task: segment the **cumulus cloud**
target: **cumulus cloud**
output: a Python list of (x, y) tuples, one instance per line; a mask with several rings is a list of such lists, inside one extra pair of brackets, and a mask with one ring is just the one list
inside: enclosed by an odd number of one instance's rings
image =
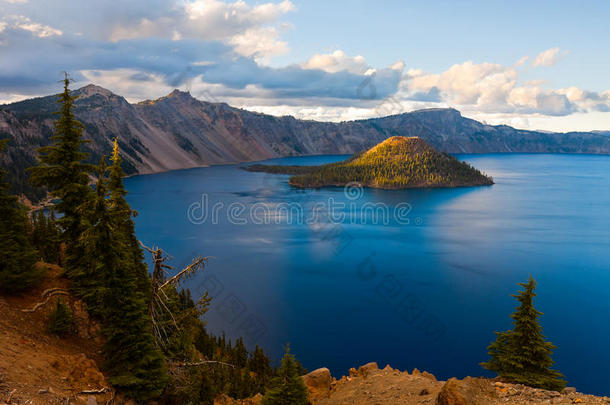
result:
[(514, 66), (517, 67), (523, 66), (527, 61), (528, 59), (529, 61), (529, 56), (525, 55), (527, 56), (524, 56), (517, 61)]
[(433, 101), (441, 101), (465, 111), (490, 113), (517, 114), (523, 115), (536, 114), (552, 116), (565, 116), (576, 112), (603, 111), (606, 106), (610, 106), (610, 98), (606, 94), (587, 91), (574, 87), (563, 89), (548, 89), (543, 87), (544, 81), (539, 80), (519, 81), (519, 75), (514, 66), (506, 66), (490, 63), (474, 63), (470, 61), (451, 66), (447, 71), (437, 74), (429, 74), (421, 70), (409, 69), (400, 87), (406, 90), (405, 98), (410, 100)]
[(560, 53), (560, 48), (556, 47), (544, 51), (538, 54), (532, 63), (534, 67), (542, 66), (546, 67), (554, 65), (557, 61)]
[[(275, 68), (258, 64), (254, 59), (239, 55), (228, 45), (218, 41), (179, 40), (151, 38), (126, 40), (111, 43), (89, 40), (75, 36), (64, 36), (54, 40), (48, 38), (13, 35), (9, 42), (0, 48), (0, 55), (8, 56), (0, 67), (0, 86), (6, 89), (12, 88), (16, 91), (21, 91), (29, 87), (31, 91), (56, 85), (59, 73), (69, 67), (77, 81), (86, 78), (78, 72), (95, 70), (105, 72), (120, 69), (130, 69), (142, 73), (141, 78), (147, 73), (161, 77), (168, 85), (179, 87), (190, 81), (202, 80), (209, 84), (218, 84), (230, 89), (242, 90), (251, 85), (273, 93), (275, 98), (300, 98), (313, 97), (334, 99), (355, 100), (360, 98), (357, 90), (367, 76), (344, 71), (332, 73), (317, 69), (305, 69), (297, 65)], [(402, 73), (389, 67), (376, 72), (376, 97), (382, 98), (395, 93)], [(35, 54), (34, 49), (46, 49), (45, 54)]]
[(60, 36), (63, 34), (61, 30), (55, 28), (48, 25), (33, 21), (28, 17), (21, 15), (10, 15), (2, 18), (0, 22), (0, 34), (8, 29), (27, 31), (40, 38), (44, 38), (54, 36)]
[(372, 68), (367, 63), (364, 57), (360, 55), (353, 57), (347, 56), (343, 50), (337, 50), (329, 54), (317, 54), (313, 56), (305, 63), (302, 66), (307, 69), (318, 69), (333, 73), (341, 71), (346, 71), (358, 74), (364, 74)]
[(165, 14), (155, 17), (144, 16), (139, 21), (124, 23), (115, 26), (109, 36), (109, 40), (116, 41), (149, 37), (170, 38), (175, 40), (186, 39), (195, 39), (216, 40), (234, 45), (235, 51), (245, 56), (251, 56), (260, 61), (265, 60), (271, 56), (286, 53), (288, 49), (287, 44), (279, 39), (279, 31), (286, 26), (276, 21), (287, 13), (295, 10), (295, 6), (288, 0), (277, 3), (265, 3), (254, 6), (250, 6), (243, 1), (231, 3), (215, 0), (196, 0), (175, 6)]
[(507, 93), (516, 84), (517, 73), (513, 68), (491, 63), (476, 64), (469, 61), (464, 63), (454, 65), (441, 74), (425, 74), (421, 72), (412, 72), (412, 80), (410, 87), (417, 91), (429, 91), (434, 88), (443, 93), (446, 100), (452, 104), (463, 105), (477, 105), (483, 108), (504, 103)]

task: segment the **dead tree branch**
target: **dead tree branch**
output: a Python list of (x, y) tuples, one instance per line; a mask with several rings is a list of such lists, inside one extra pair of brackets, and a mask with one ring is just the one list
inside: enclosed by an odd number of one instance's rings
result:
[(235, 368), (235, 366), (231, 364), (219, 361), (201, 361), (199, 362), (188, 363), (184, 362), (174, 363), (177, 367), (193, 367), (214, 363), (227, 366), (234, 368)]
[(206, 257), (199, 257), (194, 260), (192, 264), (188, 266), (176, 275), (169, 279), (158, 288), (162, 289), (168, 285), (172, 284), (176, 285), (179, 284), (182, 279), (190, 277), (193, 274), (200, 269), (204, 269), (206, 261), (210, 258)]
[(152, 284), (151, 298), (148, 307), (148, 311), (152, 321), (152, 329), (158, 346), (166, 347), (169, 336), (164, 324), (170, 319), (173, 326), (176, 330), (180, 329), (175, 317), (170, 308), (169, 302), (170, 300), (164, 289), (169, 286), (173, 286), (177, 289), (182, 281), (190, 277), (198, 271), (203, 269), (209, 257), (198, 257), (188, 266), (170, 278), (166, 280), (167, 270), (174, 270), (174, 268), (165, 263), (172, 257), (168, 253), (156, 246), (150, 248), (139, 241), (141, 247), (152, 255), (153, 265)]
[(22, 309), (22, 312), (26, 312), (29, 313), (34, 312), (48, 303), (52, 297), (60, 295), (64, 295), (69, 296), (69, 291), (59, 288), (52, 288), (44, 291), (41, 296), (44, 300), (38, 303), (30, 309)]

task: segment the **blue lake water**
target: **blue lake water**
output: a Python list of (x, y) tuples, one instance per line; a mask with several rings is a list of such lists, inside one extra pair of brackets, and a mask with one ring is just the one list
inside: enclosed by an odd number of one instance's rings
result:
[[(289, 187), (287, 176), (245, 172), (236, 165), (218, 166), (127, 178), (128, 200), (137, 212), (137, 235), (147, 245), (159, 245), (173, 256), (173, 266), (185, 266), (196, 255), (212, 256), (205, 271), (187, 282), (194, 295), (208, 289), (214, 298), (206, 319), (210, 330), (233, 338), (244, 335), (249, 346), (259, 344), (277, 360), (281, 357), (286, 341), (307, 368), (329, 367), (336, 378), (347, 373), (348, 369), (371, 361), (401, 369), (426, 369), (442, 379), (452, 376), (488, 375), (477, 363), (487, 360), (486, 347), (495, 337), (493, 331), (510, 329), (510, 314), (518, 303), (511, 296), (531, 273), (538, 282), (536, 305), (544, 314), (541, 320), (547, 337), (557, 346), (554, 357), (558, 369), (566, 375), (569, 383), (584, 392), (610, 395), (610, 299), (610, 156), (572, 155), (493, 154), (458, 156), (494, 177), (496, 184), (490, 187), (391, 191), (330, 188), (303, 191)], [(277, 164), (319, 164), (344, 159), (344, 155), (274, 159)]]

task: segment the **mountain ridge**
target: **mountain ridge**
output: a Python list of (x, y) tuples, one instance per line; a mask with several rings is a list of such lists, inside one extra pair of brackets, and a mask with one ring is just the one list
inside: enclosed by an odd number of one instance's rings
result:
[[(91, 155), (90, 162), (98, 162), (101, 155), (110, 153), (112, 140), (116, 137), (124, 159), (124, 168), (127, 174), (145, 174), (210, 165), (262, 160), (278, 157), (323, 154), (354, 154), (367, 149), (392, 136), (418, 136), (439, 151), (450, 153), (533, 152), (538, 153), (610, 153), (610, 137), (607, 132), (584, 132), (554, 133), (520, 130), (507, 126), (492, 126), (464, 117), (456, 109), (428, 109), (384, 117), (334, 123), (298, 119), (291, 116), (278, 117), (236, 108), (224, 103), (212, 103), (194, 98), (190, 93), (176, 90), (159, 99), (130, 103), (123, 97), (99, 86), (91, 84), (72, 91), (79, 96), (75, 104), (75, 115), (84, 125), (84, 136), (91, 141), (85, 148)], [(0, 105), (0, 139), (11, 138), (7, 151), (0, 159), (0, 165), (8, 169), (13, 191), (39, 197), (43, 192), (28, 185), (25, 168), (36, 163), (38, 147), (49, 144), (57, 109), (56, 94)]]

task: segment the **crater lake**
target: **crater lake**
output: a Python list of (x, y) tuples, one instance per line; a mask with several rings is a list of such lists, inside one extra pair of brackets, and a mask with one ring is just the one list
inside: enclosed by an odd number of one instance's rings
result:
[[(495, 338), (494, 332), (512, 329), (510, 315), (518, 303), (512, 296), (531, 273), (538, 283), (535, 306), (545, 314), (540, 318), (547, 338), (557, 346), (554, 353), (555, 367), (581, 392), (610, 396), (610, 351), (606, 350), (610, 329), (610, 155), (491, 154), (457, 156), (494, 178), (494, 186), (442, 189), (389, 190), (348, 188), (295, 189), (288, 184), (288, 176), (243, 171), (240, 165), (216, 166), (126, 178), (129, 204), (139, 213), (136, 219), (137, 236), (148, 246), (157, 245), (174, 257), (170, 264), (178, 269), (188, 265), (195, 256), (210, 256), (205, 270), (187, 282), (195, 297), (208, 290), (213, 299), (204, 319), (213, 333), (224, 333), (232, 339), (243, 336), (248, 346), (261, 345), (277, 362), (289, 341), (293, 353), (310, 370), (327, 366), (337, 379), (350, 369), (372, 361), (410, 372), (414, 367), (431, 372), (438, 378), (490, 375), (478, 365), (488, 359), (487, 347)], [(347, 156), (311, 156), (268, 160), (264, 164), (311, 165), (340, 161)]]

